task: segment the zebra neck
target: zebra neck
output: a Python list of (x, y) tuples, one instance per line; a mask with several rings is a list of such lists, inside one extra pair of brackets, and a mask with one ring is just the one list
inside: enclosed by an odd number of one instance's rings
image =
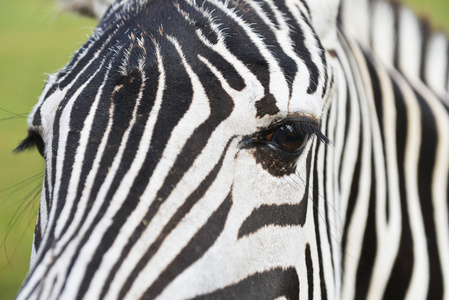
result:
[(449, 62), (449, 47), (447, 36), (442, 32), (433, 32), (426, 21), (417, 17), (410, 9), (396, 2), (377, 0), (373, 1), (361, 0), (343, 0), (341, 5), (340, 20), (342, 24), (354, 38), (358, 40), (364, 47), (372, 49), (373, 52), (385, 66), (396, 69), (413, 84), (424, 84), (448, 105), (449, 101), (449, 78), (448, 74)]

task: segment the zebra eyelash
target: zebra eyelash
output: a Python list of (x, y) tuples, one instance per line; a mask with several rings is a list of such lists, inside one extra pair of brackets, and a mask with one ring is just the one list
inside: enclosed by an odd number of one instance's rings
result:
[(28, 129), (28, 135), (13, 151), (13, 152), (18, 153), (22, 152), (26, 150), (31, 150), (35, 147), (36, 147), (42, 157), (45, 158), (44, 149), (45, 149), (45, 145), (41, 136), (36, 130), (32, 129)]
[(311, 118), (302, 118), (301, 120), (297, 121), (288, 121), (284, 123), (282, 123), (276, 127), (275, 126), (275, 130), (287, 125), (294, 127), (294, 129), (298, 131), (302, 131), (304, 134), (308, 134), (310, 137), (315, 136), (318, 140), (318, 141), (323, 143), (325, 144), (329, 144), (330, 142), (328, 138), (321, 132), (319, 124), (317, 121)]
[(305, 117), (298, 117), (300, 118), (289, 119), (285, 119), (270, 126), (251, 136), (246, 137), (242, 142), (243, 148), (251, 148), (255, 147), (266, 146), (273, 151), (296, 157), (301, 154), (303, 149), (311, 137), (315, 136), (318, 140), (320, 142), (327, 144), (329, 143), (329, 139), (320, 131), (319, 122), (313, 118)]
[(261, 131), (252, 137), (252, 141), (258, 143), (256, 142), (261, 142), (266, 141), (265, 137), (275, 132), (279, 129), (285, 126), (292, 126), (294, 130), (295, 130), (311, 137), (314, 136), (321, 142), (325, 144), (329, 144), (330, 142), (328, 138), (322, 133), (320, 129), (319, 124), (316, 120), (308, 117), (303, 117), (299, 118), (291, 119), (284, 120), (280, 122), (276, 122), (272, 125)]

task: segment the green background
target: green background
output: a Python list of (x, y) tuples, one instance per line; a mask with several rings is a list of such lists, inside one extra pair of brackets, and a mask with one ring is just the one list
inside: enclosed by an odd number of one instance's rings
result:
[[(36, 151), (13, 155), (11, 151), (26, 135), (26, 116), (38, 99), (47, 75), (56, 71), (68, 62), (75, 50), (82, 45), (95, 26), (96, 21), (71, 14), (61, 12), (52, 0), (0, 0), (0, 299), (13, 299), (28, 268), (33, 229), (38, 208), (39, 193), (44, 166), (43, 160)], [(432, 25), (437, 28), (444, 28), (449, 33), (449, 2), (445, 0), (408, 0), (414, 10), (431, 21)]]

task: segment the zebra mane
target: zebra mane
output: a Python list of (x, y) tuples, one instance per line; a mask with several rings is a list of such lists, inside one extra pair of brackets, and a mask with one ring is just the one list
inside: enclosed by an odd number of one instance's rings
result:
[(399, 2), (380, 0), (342, 0), (340, 11), (339, 20), (346, 31), (350, 34), (363, 46), (371, 49), (378, 58), (387, 66), (393, 67), (400, 72), (412, 83), (422, 82), (443, 100), (449, 106), (449, 45), (447, 35), (441, 31), (433, 31), (426, 20), (418, 17), (408, 8)]

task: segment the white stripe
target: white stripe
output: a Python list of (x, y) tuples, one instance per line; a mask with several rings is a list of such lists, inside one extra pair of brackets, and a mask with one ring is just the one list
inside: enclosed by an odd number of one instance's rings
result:
[(394, 62), (395, 39), (396, 39), (394, 27), (395, 17), (390, 3), (384, 2), (373, 2), (373, 15), (372, 26), (373, 30), (372, 35), (372, 47), (375, 54), (388, 66), (393, 66)]
[[(327, 285), (334, 285), (334, 293), (328, 293), (328, 296), (335, 299), (339, 299), (341, 286), (341, 266), (341, 248), (340, 244), (343, 225), (339, 215), (338, 206), (339, 208), (339, 199), (335, 197), (335, 190), (339, 190), (335, 180), (336, 174), (332, 168), (335, 164), (336, 157), (334, 153), (336, 147), (333, 145), (337, 139), (330, 135), (335, 134), (334, 130), (337, 126), (336, 125), (337, 119), (341, 121), (341, 116), (337, 117), (337, 113), (343, 114), (343, 120), (345, 120), (345, 111), (344, 107), (340, 107), (343, 102), (344, 105), (346, 101), (341, 101), (337, 102), (337, 98), (343, 96), (342, 100), (346, 99), (346, 92), (345, 81), (340, 80), (343, 70), (339, 67), (338, 59), (334, 58), (330, 60), (332, 65), (334, 65), (334, 75), (336, 79), (336, 92), (331, 96), (332, 98), (328, 101), (332, 104), (329, 111), (323, 110), (323, 116), (329, 116), (322, 119), (322, 128), (328, 127), (327, 137), (329, 138), (331, 142), (327, 147), (327, 155), (326, 160), (327, 164), (324, 170), (327, 179), (325, 188), (328, 199), (334, 199), (334, 201), (330, 200), (326, 200), (326, 204), (328, 207), (331, 239), (331, 243), (333, 258), (332, 256), (334, 271), (332, 283), (326, 279)], [(344, 127), (339, 126), (339, 133), (342, 137), (344, 133)]]
[[(374, 263), (373, 271), (368, 292), (368, 299), (379, 299), (383, 297), (389, 278), (386, 274), (390, 274), (395, 262), (397, 252), (399, 248), (401, 229), (401, 212), (399, 186), (399, 181), (396, 146), (396, 112), (394, 96), (392, 84), (389, 75), (381, 65), (375, 63), (375, 66), (379, 80), (382, 93), (382, 107), (383, 119), (378, 121), (383, 123), (385, 143), (384, 148), (386, 156), (386, 169), (382, 166), (377, 166), (378, 170), (381, 168), (383, 172), (376, 172), (376, 181), (379, 182), (378, 176), (384, 174), (388, 174), (388, 200), (389, 220), (386, 219), (386, 195), (377, 193), (376, 206), (376, 215), (377, 251)], [(381, 145), (381, 136), (375, 138), (377, 144)], [(382, 149), (375, 150), (376, 156), (380, 153), (384, 153)]]
[(370, 23), (371, 13), (369, 5), (368, 0), (343, 0), (341, 7), (341, 14), (342, 22), (346, 31), (347, 29), (353, 37), (354, 37), (366, 47), (370, 46), (369, 45), (370, 29)]
[(407, 79), (419, 80), (420, 72), (420, 66), (422, 53), (421, 50), (421, 45), (422, 37), (418, 21), (414, 14), (408, 9), (402, 6), (399, 11), (398, 53), (398, 63), (400, 69)]
[[(335, 298), (337, 294), (333, 269), (331, 251), (333, 240), (337, 239), (337, 237), (334, 233), (335, 224), (334, 223), (336, 210), (327, 207), (328, 214), (326, 216), (326, 207), (329, 203), (324, 196), (325, 194), (324, 183), (323, 178), (318, 178), (319, 202), (319, 206), (315, 209), (318, 209), (318, 224), (319, 228), (321, 253), (322, 253), (323, 276), (326, 284), (326, 298)], [(324, 164), (325, 158), (325, 147), (327, 146), (321, 143), (318, 155), (317, 168), (317, 172), (318, 176), (323, 175), (326, 169)], [(319, 269), (318, 260), (317, 258), (314, 268)], [(330, 228), (327, 228), (327, 224), (326, 219), (328, 219)], [(317, 282), (320, 282), (320, 277), (318, 276)], [(330, 236), (328, 236), (328, 231), (329, 229)], [(324, 298), (324, 295), (319, 295), (323, 298)], [(319, 287), (317, 290), (322, 291)], [(315, 141), (316, 143), (320, 143), (319, 141)], [(328, 238), (331, 240), (329, 244)], [(322, 125), (324, 129), (325, 124)]]
[[(324, 273), (324, 277), (326, 282), (327, 298), (335, 299), (339, 299), (340, 280), (336, 278), (341, 278), (339, 271), (340, 257), (339, 253), (341, 253), (340, 247), (337, 246), (340, 241), (340, 233), (341, 224), (337, 223), (338, 215), (338, 201), (329, 201), (326, 199), (331, 199), (333, 195), (333, 171), (327, 166), (332, 166), (334, 157), (330, 154), (333, 150), (332, 145), (326, 145), (322, 144), (320, 147), (318, 162), (318, 173), (327, 178), (326, 182), (320, 177), (319, 184), (319, 191), (321, 191), (320, 199), (321, 203), (318, 211), (325, 213), (326, 208), (329, 214), (325, 216), (328, 220), (329, 228), (323, 218), (320, 222), (320, 233), (322, 241), (322, 252)], [(329, 93), (322, 115), (328, 117), (323, 117), (321, 121), (321, 128), (330, 140), (334, 138), (324, 131), (327, 126), (331, 132), (335, 125), (338, 106), (336, 100), (338, 94), (335, 89), (339, 82), (335, 82), (333, 88)], [(329, 63), (330, 68), (339, 62), (328, 55), (327, 59)], [(335, 68), (330, 70), (334, 70), (334, 76), (336, 73)], [(326, 160), (327, 165), (323, 165)], [(329, 198), (324, 198), (326, 194)], [(325, 150), (327, 147), (327, 155)], [(344, 103), (346, 101), (339, 101)], [(329, 231), (330, 237), (327, 231)]]
[[(341, 61), (342, 73), (336, 73), (337, 80), (341, 82), (338, 91), (338, 101), (341, 103), (339, 107), (339, 114), (345, 113), (346, 103), (341, 100), (350, 97), (350, 108), (351, 112), (349, 118), (344, 116), (338, 116), (337, 133), (335, 144), (335, 157), (333, 169), (337, 172), (341, 165), (341, 179), (353, 178), (355, 166), (359, 149), (359, 139), (361, 127), (360, 107), (356, 85), (352, 84), (355, 80), (351, 66), (355, 67), (356, 63), (352, 57), (346, 57), (346, 53), (350, 53), (350, 47), (345, 43), (343, 38), (340, 38), (341, 43), (344, 48), (337, 48), (336, 50)], [(338, 172), (335, 177), (334, 190), (334, 199), (340, 199), (338, 204), (339, 214), (342, 226), (346, 223), (346, 218), (348, 201), (351, 190), (351, 180), (339, 180)], [(346, 141), (358, 141), (354, 142), (346, 143), (343, 153), (345, 123), (349, 122), (348, 132), (346, 136)], [(346, 95), (346, 85), (348, 83), (349, 95)], [(340, 68), (334, 68), (337, 70)]]
[[(353, 85), (357, 86), (358, 96), (358, 100), (360, 104), (360, 112), (362, 120), (362, 131), (363, 139), (361, 147), (361, 156), (358, 193), (356, 196), (355, 205), (347, 234), (347, 249), (343, 249), (346, 253), (344, 269), (345, 271), (343, 281), (342, 299), (352, 299), (354, 296), (357, 270), (359, 266), (360, 257), (363, 243), (363, 238), (368, 216), (368, 210), (370, 197), (371, 177), (372, 136), (371, 127), (371, 118), (368, 105), (368, 101), (362, 80), (366, 75), (367, 70), (361, 69), (359, 63), (363, 62), (364, 58), (359, 48), (355, 45), (350, 45), (357, 62), (353, 62), (353, 66), (352, 71), (354, 75), (359, 74), (357, 70), (361, 72), (359, 76), (355, 76)], [(358, 111), (353, 111), (351, 106), (352, 113), (356, 115)], [(343, 198), (346, 203), (349, 198)], [(350, 182), (353, 177), (348, 177)]]
[(440, 33), (436, 33), (431, 36), (428, 41), (426, 58), (426, 62), (425, 75), (426, 83), (444, 100), (446, 100), (446, 104), (449, 105), (449, 96), (448, 91), (446, 87), (446, 81), (448, 61), (448, 43), (447, 38), (444, 34)]
[(425, 299), (427, 294), (429, 279), (429, 259), (427, 249), (427, 245), (422, 213), (420, 205), (418, 186), (418, 167), (421, 138), (421, 118), (420, 107), (414, 94), (407, 83), (399, 76), (394, 76), (403, 92), (407, 113), (407, 140), (405, 149), (404, 166), (407, 207), (409, 217), (409, 221), (413, 242), (413, 251), (414, 255), (412, 276), (409, 287), (405, 299)]

